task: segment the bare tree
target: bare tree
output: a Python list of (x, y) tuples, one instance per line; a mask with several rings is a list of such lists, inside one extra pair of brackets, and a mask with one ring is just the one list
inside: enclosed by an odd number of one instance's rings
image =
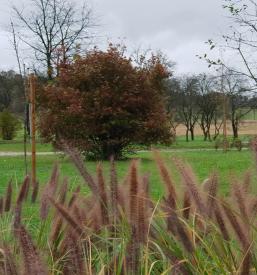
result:
[[(222, 110), (221, 106), (219, 106), (216, 111), (214, 115), (213, 122), (214, 129), (213, 140), (216, 140), (217, 138), (220, 134), (221, 127), (223, 126), (223, 119), (221, 119), (222, 115)], [(219, 96), (221, 96), (220, 94)]]
[(67, 61), (87, 39), (91, 38), (90, 31), (94, 25), (93, 24), (92, 10), (88, 8), (86, 4), (81, 7), (77, 7), (74, 3), (68, 0), (30, 0), (31, 7), (31, 11), (25, 13), (24, 10), (13, 7), (16, 17), (15, 25), (19, 28), (19, 38), (34, 51), (36, 59), (42, 63), (46, 67), (48, 79), (52, 79), (54, 75), (54, 68), (56, 63), (67, 62)]
[(199, 98), (198, 103), (200, 115), (199, 124), (203, 132), (205, 142), (207, 140), (211, 141), (211, 125), (214, 124), (215, 126), (215, 132), (214, 137), (219, 134), (219, 130), (222, 124), (218, 123), (219, 116), (219, 112), (221, 100), (221, 95), (218, 91), (217, 83), (216, 81), (216, 77), (204, 74), (198, 76)]
[(171, 131), (173, 135), (174, 141), (176, 138), (177, 126), (183, 122), (179, 114), (179, 111), (181, 99), (181, 86), (180, 79), (174, 78), (174, 77), (170, 79), (169, 78), (166, 82), (166, 107), (168, 115), (171, 128)]
[(228, 11), (229, 17), (231, 21), (230, 30), (228, 33), (222, 35), (223, 42), (217, 43), (210, 38), (207, 43), (209, 44), (211, 50), (218, 47), (228, 51), (229, 55), (234, 54), (232, 59), (237, 61), (232, 65), (234, 69), (231, 69), (231, 64), (229, 65), (223, 60), (219, 59), (215, 60), (210, 59), (206, 53), (204, 56), (200, 56), (200, 59), (205, 59), (209, 64), (209, 66), (222, 64), (228, 69), (237, 75), (240, 74), (247, 78), (253, 86), (252, 89), (256, 89), (257, 81), (257, 64), (256, 60), (257, 54), (257, 0), (223, 0), (224, 2), (223, 8)]
[(247, 87), (247, 80), (240, 75), (234, 73), (234, 70), (227, 70), (224, 74), (224, 91), (227, 97), (228, 113), (231, 122), (233, 133), (234, 138), (238, 138), (238, 133), (241, 120), (254, 108), (256, 108), (256, 101), (250, 100), (251, 94), (251, 89)]
[(177, 101), (178, 107), (179, 105), (178, 112), (178, 113), (183, 124), (185, 125), (186, 129), (186, 139), (188, 142), (189, 138), (189, 132), (190, 134), (191, 140), (194, 140), (194, 130), (200, 114), (197, 102), (199, 97), (198, 92), (198, 81), (197, 77), (193, 76), (188, 76), (181, 79), (181, 83), (180, 92)]
[(228, 10), (231, 16), (233, 22), (232, 29), (231, 33), (223, 36), (226, 42), (228, 47), (236, 52), (239, 56), (244, 66), (244, 71), (240, 70), (240, 73), (254, 81), (257, 85), (257, 75), (256, 77), (257, 69), (257, 64), (252, 60), (253, 55), (256, 55), (257, 49), (257, 2), (254, 0), (247, 0), (241, 1), (231, 0), (225, 2), (228, 3), (224, 5), (224, 8)]

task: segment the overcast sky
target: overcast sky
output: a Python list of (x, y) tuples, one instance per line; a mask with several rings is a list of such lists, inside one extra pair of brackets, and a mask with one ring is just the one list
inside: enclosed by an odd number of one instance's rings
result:
[[(90, 0), (89, 2), (95, 12), (95, 16), (99, 21), (99, 27), (97, 31), (99, 36), (98, 43), (103, 43), (108, 40), (113, 41), (118, 41), (120, 39), (131, 48), (135, 48), (139, 47), (163, 51), (171, 60), (177, 63), (176, 71), (179, 73), (185, 73), (189, 72), (194, 73), (202, 72), (207, 70), (207, 65), (196, 57), (197, 54), (204, 54), (208, 49), (204, 42), (211, 38), (217, 38), (228, 29), (228, 21), (222, 8), (223, 0)], [(17, 4), (21, 2), (27, 3), (31, 0), (0, 0), (1, 7), (0, 12), (0, 69), (14, 69), (17, 67), (14, 53), (10, 41), (11, 37), (6, 30), (6, 25), (10, 21), (12, 4)], [(70, 0), (78, 2), (81, 0)]]

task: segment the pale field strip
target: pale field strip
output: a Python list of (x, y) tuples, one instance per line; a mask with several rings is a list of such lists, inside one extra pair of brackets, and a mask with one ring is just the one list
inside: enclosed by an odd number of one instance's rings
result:
[[(239, 135), (257, 135), (257, 120), (245, 120), (240, 123), (239, 131)], [(177, 136), (181, 136), (185, 135), (186, 129), (186, 128), (184, 125), (180, 124), (177, 128)], [(198, 123), (195, 127), (195, 136), (200, 135), (202, 135), (202, 131)], [(231, 122), (229, 121), (227, 121), (227, 127), (228, 135), (232, 135), (232, 129)], [(212, 135), (214, 132), (214, 128), (212, 125), (211, 130)], [(220, 133), (221, 135), (222, 133), (222, 128), (221, 126)]]

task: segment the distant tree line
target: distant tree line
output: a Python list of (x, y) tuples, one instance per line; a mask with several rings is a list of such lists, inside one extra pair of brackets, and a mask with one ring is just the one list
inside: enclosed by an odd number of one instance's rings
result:
[[(231, 122), (234, 138), (238, 138), (238, 133), (241, 120), (252, 110), (257, 108), (257, 98), (251, 93), (251, 89), (247, 85), (247, 80), (242, 77), (242, 75), (236, 74), (231, 70), (226, 70), (223, 76), (217, 76), (204, 74), (196, 75), (188, 75), (181, 77), (171, 78), (166, 82), (167, 100), (166, 102), (172, 130), (175, 136), (177, 127), (180, 123), (186, 127), (186, 141), (194, 140), (195, 134), (195, 128), (198, 124), (202, 131), (205, 140), (215, 140), (219, 135), (221, 131), (225, 113), (227, 120)], [(211, 126), (213, 130), (211, 133)]]
[[(233, 137), (238, 138), (240, 123), (244, 116), (252, 110), (257, 108), (257, 101), (256, 97), (252, 96), (251, 89), (247, 87), (247, 82), (243, 77), (226, 69), (222, 80), (220, 76), (204, 74), (196, 75), (189, 75), (178, 77), (171, 77), (165, 80), (163, 91), (165, 91), (165, 100), (171, 131), (175, 138), (177, 126), (183, 124), (186, 129), (185, 134), (186, 140), (194, 140), (195, 134), (195, 128), (198, 124), (202, 131), (204, 140), (215, 140), (222, 131), (224, 111), (226, 111), (226, 115), (233, 131)], [(0, 74), (0, 112), (7, 110), (19, 116), (23, 115), (25, 103), (23, 79), (20, 75), (13, 71), (2, 71)], [(41, 83), (46, 80), (40, 78)]]
[(11, 71), (1, 71), (0, 74), (0, 112), (1, 112), (6, 109), (10, 110), (9, 111), (18, 115), (22, 114), (24, 111), (24, 105), (25, 101), (24, 92), (23, 79), (20, 74), (19, 74), (14, 71), (10, 70)]
[(0, 74), (0, 135), (2, 139), (6, 140), (10, 140), (14, 138), (18, 129), (20, 129), (20, 119), (24, 113), (25, 99), (24, 95), (24, 91), (23, 80), (20, 74), (18, 74), (14, 71), (10, 70), (11, 71), (1, 71)]
[[(247, 113), (257, 108), (257, 99), (253, 95), (246, 79), (242, 75), (236, 74), (231, 70), (226, 70), (221, 80), (221, 76), (204, 74), (196, 75), (187, 75), (179, 77), (172, 76), (164, 80), (163, 90), (165, 93), (165, 101), (171, 132), (175, 138), (177, 125), (184, 125), (186, 130), (185, 135), (187, 141), (195, 139), (195, 128), (198, 124), (202, 131), (204, 140), (215, 140), (221, 133), (223, 122), (224, 111), (233, 131), (233, 137), (238, 139), (240, 123)], [(6, 110), (18, 116), (22, 116), (24, 112), (25, 101), (23, 80), (21, 76), (13, 71), (2, 71), (0, 74), (0, 112)], [(38, 76), (41, 83), (46, 83), (46, 78)]]

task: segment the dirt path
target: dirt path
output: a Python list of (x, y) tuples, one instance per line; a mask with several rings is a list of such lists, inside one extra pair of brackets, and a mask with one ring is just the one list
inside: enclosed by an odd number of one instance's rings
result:
[[(16, 156), (24, 156), (24, 153), (22, 152), (11, 152), (6, 151), (4, 152), (0, 152), (0, 157), (11, 156), (15, 157)], [(58, 151), (57, 153), (55, 152), (37, 152), (38, 157), (39, 156), (43, 156), (52, 155), (58, 154)], [(32, 154), (29, 152), (26, 154), (29, 156)]]
[[(211, 151), (216, 151), (216, 149), (214, 148), (195, 148), (189, 149), (191, 148), (187, 148), (183, 149), (162, 149), (158, 151), (163, 152), (194, 152)], [(22, 152), (10, 152), (6, 151), (4, 152), (0, 152), (0, 157), (9, 157), (24, 156), (24, 153)], [(40, 156), (48, 156), (61, 154), (61, 152), (37, 152), (37, 155)], [(149, 152), (149, 150), (138, 150), (137, 153), (144, 153)], [(249, 150), (249, 148), (242, 148), (242, 150)], [(232, 148), (231, 151), (235, 151), (238, 149)], [(30, 156), (32, 152), (28, 152), (27, 155)], [(222, 151), (222, 149), (217, 150), (220, 151)]]

